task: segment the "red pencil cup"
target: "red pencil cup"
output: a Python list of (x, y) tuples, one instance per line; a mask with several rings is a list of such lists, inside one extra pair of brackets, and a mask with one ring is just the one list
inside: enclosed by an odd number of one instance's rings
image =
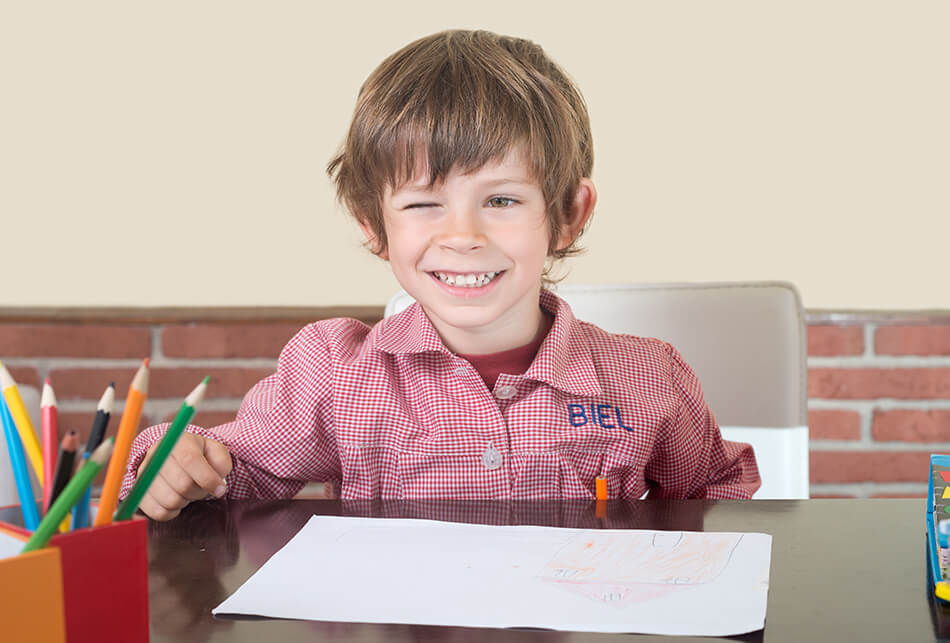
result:
[(51, 539), (49, 545), (60, 549), (67, 643), (105, 642), (128, 643), (146, 642), (149, 638), (148, 597), (147, 525), (146, 519), (136, 518), (100, 527), (86, 528), (55, 535)]

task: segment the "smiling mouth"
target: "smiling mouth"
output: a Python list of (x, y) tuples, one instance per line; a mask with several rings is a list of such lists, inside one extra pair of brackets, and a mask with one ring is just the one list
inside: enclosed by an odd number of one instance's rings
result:
[(472, 288), (483, 287), (505, 272), (501, 271), (474, 273), (450, 273), (434, 271), (429, 273), (443, 283), (453, 287)]

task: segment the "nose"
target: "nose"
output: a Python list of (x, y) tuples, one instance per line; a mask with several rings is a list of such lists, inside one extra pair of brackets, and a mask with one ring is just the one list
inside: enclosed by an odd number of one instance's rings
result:
[(487, 239), (484, 233), (478, 213), (466, 208), (456, 208), (447, 213), (443, 221), (443, 226), (439, 232), (438, 243), (441, 248), (461, 253), (467, 253), (478, 250), (486, 245)]

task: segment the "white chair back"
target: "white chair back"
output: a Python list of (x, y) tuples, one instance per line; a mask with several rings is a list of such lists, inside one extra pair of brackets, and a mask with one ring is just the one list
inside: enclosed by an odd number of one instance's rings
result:
[[(600, 285), (562, 285), (554, 291), (570, 304), (576, 317), (596, 324), (608, 331), (660, 338), (671, 343), (681, 352), (700, 378), (706, 399), (726, 439), (752, 443), (763, 481), (755, 499), (809, 498), (806, 344), (804, 314), (796, 287), (786, 282), (710, 282)], [(414, 300), (402, 291), (389, 300), (384, 313), (387, 317), (409, 306)]]

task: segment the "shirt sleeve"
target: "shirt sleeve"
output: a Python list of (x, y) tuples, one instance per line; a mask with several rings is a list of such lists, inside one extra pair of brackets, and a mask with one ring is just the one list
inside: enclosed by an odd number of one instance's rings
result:
[[(208, 429), (192, 425), (186, 431), (223, 443), (232, 454), (233, 470), (226, 478), (228, 498), (291, 498), (309, 481), (322, 481), (340, 478), (340, 465), (333, 428), (332, 407), (332, 364), (327, 342), (320, 324), (311, 324), (299, 332), (282, 350), (276, 372), (260, 381), (246, 394), (234, 421)], [(162, 438), (168, 427), (167, 423), (151, 427), (140, 433), (133, 443), (128, 466), (120, 493), (121, 498), (127, 495), (135, 479), (136, 473), (148, 449)]]
[(654, 455), (647, 467), (647, 475), (655, 484), (650, 497), (673, 498), (748, 499), (762, 485), (753, 450), (750, 444), (722, 440), (718, 424), (704, 399), (698, 377), (676, 349), (669, 345), (671, 356), (671, 381), (681, 400), (677, 415), (663, 435), (659, 436)]

